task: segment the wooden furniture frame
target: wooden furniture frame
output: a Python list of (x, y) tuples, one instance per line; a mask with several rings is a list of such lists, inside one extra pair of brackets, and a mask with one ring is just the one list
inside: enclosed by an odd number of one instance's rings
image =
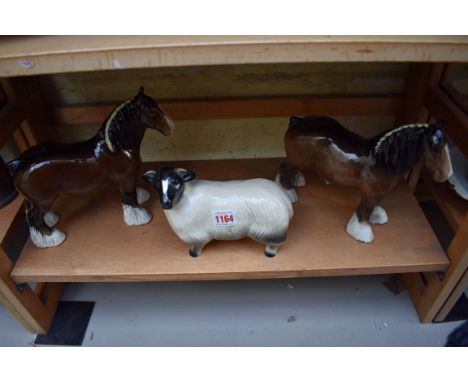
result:
[[(416, 309), (422, 322), (443, 321), (449, 312), (468, 285), (468, 279), (466, 275), (468, 267), (468, 203), (455, 195), (449, 188), (447, 184), (438, 184), (430, 182), (431, 194), (440, 207), (455, 234), (447, 250), (447, 254), (450, 260), (450, 266), (441, 278), (437, 273), (415, 274), (405, 275), (405, 280)], [(432, 119), (445, 121), (445, 129), (448, 134), (463, 152), (468, 156), (468, 110), (465, 108), (466, 104), (451, 85), (450, 81), (453, 70), (452, 64), (439, 65), (426, 68), (428, 79), (422, 100), (415, 110), (419, 109), (429, 115)]]
[[(92, 281), (184, 280), (273, 278), (395, 273), (402, 273), (421, 320), (425, 322), (443, 318), (466, 284), (468, 220), (458, 201), (434, 188), (434, 196), (457, 231), (446, 258), (411, 193), (419, 177), (418, 169), (408, 176), (408, 184), (389, 198), (388, 205), (393, 221), (384, 229), (376, 228), (376, 242), (370, 246), (355, 243), (338, 230), (340, 220), (347, 221), (357, 197), (353, 190), (335, 188), (327, 189), (317, 181), (305, 189), (291, 227), (290, 240), (273, 263), (264, 257), (260, 247), (245, 239), (241, 243), (209, 246), (197, 263), (191, 261), (184, 247), (163, 224), (130, 229), (121, 227), (120, 208), (116, 207), (117, 197), (105, 198), (109, 202), (97, 204), (93, 198), (69, 203), (60, 200), (63, 225), (71, 231), (63, 246), (49, 250), (47, 255), (27, 242), (17, 258), (11, 249), (27, 235), (21, 197), (0, 211), (0, 299), (31, 332), (47, 333), (63, 288), (63, 282)], [(278, 97), (168, 101), (162, 104), (175, 120), (193, 119), (278, 116), (297, 114), (370, 115), (397, 115), (397, 122), (402, 123), (434, 117), (446, 119), (448, 133), (467, 154), (468, 117), (450, 97), (441, 84), (447, 62), (468, 62), (468, 40), (463, 37), (373, 37), (251, 36), (75, 37), (56, 36), (52, 37), (0, 37), (0, 79), (8, 101), (0, 111), (0, 145), (12, 136), (21, 150), (56, 136), (53, 126), (59, 123), (75, 124), (100, 122), (114, 105), (67, 106), (50, 109), (44, 107), (35, 75), (135, 68), (227, 64), (309, 62), (411, 62), (404, 95), (309, 97)], [(200, 175), (213, 178), (223, 176), (228, 177), (273, 176), (278, 160), (190, 162), (186, 166), (199, 169)], [(94, 228), (87, 217), (87, 206), (94, 203), (90, 215), (108, 219), (112, 226), (91, 240), (86, 254), (79, 250), (81, 236)], [(152, 236), (140, 241), (132, 260), (119, 247), (126, 244), (123, 238), (112, 244), (116, 229), (126, 239), (148, 233), (150, 227)], [(169, 240), (165, 252), (154, 253), (154, 240)], [(328, 228), (337, 232), (334, 246), (322, 238)], [(416, 240), (403, 240), (407, 224), (411, 224)], [(151, 206), (159, 223), (163, 219), (154, 200)], [(309, 233), (316, 239), (308, 242), (308, 232), (302, 231), (309, 224), (316, 228)], [(314, 220), (314, 214), (328, 220), (320, 227)], [(81, 208), (81, 216), (68, 219), (74, 208)], [(334, 207), (334, 214), (324, 214), (325, 205)], [(109, 244), (112, 248), (102, 251), (102, 242)], [(25, 282), (37, 282), (34, 290)], [(446, 271), (441, 279), (435, 271)]]
[[(26, 227), (22, 197), (17, 197), (14, 202), (1, 210), (0, 229), (0, 300), (15, 316), (28, 331), (45, 334), (50, 326), (63, 289), (64, 283), (37, 283), (34, 289), (27, 283), (19, 284), (11, 278), (10, 274), (15, 264), (18, 243), (24, 240), (24, 234)], [(7, 98), (7, 102), (0, 112), (0, 146), (2, 147), (12, 135), (21, 151), (38, 143), (38, 135), (48, 130), (43, 126), (47, 121), (41, 120), (41, 115), (33, 110), (41, 104), (32, 105), (31, 98), (25, 94), (31, 95), (35, 94), (22, 86), (26, 85), (21, 81), (2, 79), (0, 83)]]

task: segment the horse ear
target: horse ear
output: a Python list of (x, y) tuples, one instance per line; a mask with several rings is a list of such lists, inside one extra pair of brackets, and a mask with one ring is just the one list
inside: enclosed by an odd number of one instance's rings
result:
[(433, 134), (432, 138), (432, 142), (433, 144), (437, 144), (441, 142), (445, 139), (443, 128), (445, 121), (443, 120), (439, 120), (431, 126)]
[(445, 120), (438, 120), (435, 125), (438, 127), (443, 128), (445, 124)]
[(139, 96), (144, 95), (144, 87), (142, 86), (140, 86), (138, 94)]
[(291, 116), (289, 121), (289, 125), (291, 126), (299, 122), (300, 120), (301, 122), (301, 118), (296, 116)]
[(143, 174), (142, 179), (148, 183), (152, 184), (156, 183), (155, 182), (158, 178), (158, 174), (156, 170), (149, 170)]
[(185, 181), (183, 182), (188, 182), (194, 179), (196, 175), (193, 171), (182, 169), (184, 168), (178, 168), (174, 171)]

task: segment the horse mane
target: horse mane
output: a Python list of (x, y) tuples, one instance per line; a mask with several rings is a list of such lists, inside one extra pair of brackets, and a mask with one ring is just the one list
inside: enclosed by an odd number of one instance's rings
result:
[(110, 152), (114, 152), (120, 147), (119, 140), (124, 142), (129, 135), (124, 127), (128, 125), (135, 117), (135, 107), (134, 103), (136, 96), (124, 102), (114, 109), (113, 111), (104, 122), (100, 132), (101, 137), (103, 138), (107, 147)]
[(370, 152), (372, 157), (377, 165), (387, 172), (393, 175), (404, 175), (410, 169), (416, 165), (421, 159), (425, 149), (428, 137), (433, 134), (438, 125), (423, 124), (412, 124), (404, 125), (389, 131), (377, 137), (373, 141), (374, 145), (371, 148)]

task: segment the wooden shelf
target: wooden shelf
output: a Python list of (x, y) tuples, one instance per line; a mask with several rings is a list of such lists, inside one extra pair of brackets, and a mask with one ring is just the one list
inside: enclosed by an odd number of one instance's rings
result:
[(153, 67), (264, 63), (327, 62), (447, 62), (468, 62), (468, 39), (464, 36), (20, 36), (12, 37), (0, 37), (0, 77), (7, 77), (42, 74)]
[[(128, 228), (123, 222), (119, 191), (113, 189), (89, 199), (64, 197), (52, 208), (63, 216), (57, 227), (68, 233), (68, 238), (60, 247), (43, 250), (35, 248), (28, 240), (11, 274), (15, 281), (47, 281), (51, 282), (177, 280), (251, 279), (392, 273), (443, 270), (447, 268), (448, 261), (413, 195), (403, 186), (383, 202), (391, 220), (386, 226), (374, 226), (375, 240), (374, 244), (360, 244), (345, 234), (345, 226), (359, 200), (359, 191), (351, 188), (340, 188), (326, 185), (311, 173), (305, 173), (310, 185), (300, 190), (301, 201), (296, 205), (286, 243), (275, 258), (267, 258), (263, 253), (263, 246), (249, 239), (209, 243), (199, 259), (188, 256), (188, 246), (177, 238), (169, 226), (157, 199), (154, 194), (147, 207), (155, 214), (153, 220), (149, 225)], [(177, 162), (177, 165), (195, 170), (199, 178), (214, 179), (237, 179), (257, 177), (274, 178), (280, 159), (242, 160)]]

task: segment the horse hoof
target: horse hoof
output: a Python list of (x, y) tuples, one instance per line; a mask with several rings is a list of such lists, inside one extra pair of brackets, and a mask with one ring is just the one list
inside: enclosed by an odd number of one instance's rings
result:
[(372, 228), (370, 226), (367, 222), (359, 222), (359, 221), (357, 216), (355, 212), (352, 217), (348, 223), (346, 228), (346, 232), (352, 237), (357, 240), (366, 243), (371, 243), (374, 239)]
[(293, 176), (292, 183), (294, 187), (303, 187), (306, 185), (306, 181), (304, 175), (300, 172), (299, 172)]
[(60, 218), (57, 214), (51, 211), (48, 211), (44, 216), (44, 223), (50, 228), (51, 228), (57, 224)]
[(150, 199), (150, 193), (146, 190), (143, 188), (137, 188), (136, 191), (138, 204), (140, 204), (140, 205), (144, 203)]
[(46, 235), (41, 233), (40, 231), (33, 227), (30, 227), (30, 236), (33, 243), (36, 247), (43, 248), (57, 247), (65, 241), (66, 235), (62, 232), (56, 229), (53, 229), (50, 235)]
[(152, 220), (152, 216), (150, 212), (143, 208), (138, 207), (134, 207), (127, 205), (123, 205), (124, 216), (124, 220), (126, 224), (130, 226), (134, 226), (143, 225), (148, 223)]
[(370, 216), (369, 221), (370, 223), (375, 224), (386, 224), (388, 221), (388, 217), (386, 212), (382, 207), (378, 206), (376, 206), (373, 210)]

